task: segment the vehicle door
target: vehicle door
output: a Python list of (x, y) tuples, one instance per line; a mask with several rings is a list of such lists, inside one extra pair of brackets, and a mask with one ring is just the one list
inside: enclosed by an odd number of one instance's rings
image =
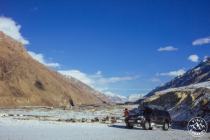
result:
[(152, 112), (151, 117), (151, 121), (155, 123), (157, 123), (159, 118), (158, 113), (158, 112), (155, 108)]
[(155, 118), (154, 116), (155, 120), (155, 123), (158, 124), (162, 124), (163, 123), (164, 115), (162, 111), (157, 109), (154, 110), (155, 114), (154, 112)]
[(162, 124), (164, 120), (164, 112), (162, 110), (158, 110), (157, 113), (157, 124)]

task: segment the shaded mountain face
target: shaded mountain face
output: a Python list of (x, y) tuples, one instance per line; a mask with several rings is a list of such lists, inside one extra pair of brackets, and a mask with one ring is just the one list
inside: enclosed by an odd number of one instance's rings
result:
[(11, 38), (0, 32), (0, 107), (7, 107), (30, 106), (53, 106), (88, 105), (100, 105), (104, 104), (109, 101), (107, 98), (81, 82), (73, 78), (70, 79), (63, 76), (58, 73), (48, 69), (43, 65), (31, 58), (28, 54), (24, 47), (19, 43)]
[(199, 65), (188, 71), (183, 75), (175, 78), (169, 82), (162, 86), (157, 88), (152, 91), (146, 96), (144, 100), (139, 100), (135, 103), (140, 103), (140, 105), (147, 104), (152, 105), (156, 105), (161, 106), (169, 111), (170, 114), (173, 121), (181, 122), (185, 121), (189, 121), (192, 117), (202, 116), (206, 121), (210, 122), (210, 114), (208, 113), (210, 110), (210, 58), (207, 58), (207, 59), (199, 64)]
[(196, 117), (198, 116), (202, 117), (208, 122), (210, 122), (210, 112), (209, 114), (210, 108), (210, 81), (206, 81), (208, 82), (203, 82), (196, 84), (192, 84), (190, 85), (177, 88), (173, 88), (160, 91), (156, 93), (156, 94), (146, 98), (143, 102), (144, 102), (144, 104), (156, 105), (161, 106), (169, 111), (170, 114), (173, 121), (178, 121), (176, 122), (183, 121), (189, 121), (192, 117)]
[(195, 84), (201, 82), (210, 81), (210, 58), (207, 58), (207, 59), (199, 64), (199, 65), (188, 71), (183, 75), (175, 78), (169, 82), (162, 86), (156, 88), (146, 95), (148, 98), (148, 96), (152, 96), (155, 92), (161, 91), (169, 88), (173, 88), (177, 87), (186, 86), (191, 84)]

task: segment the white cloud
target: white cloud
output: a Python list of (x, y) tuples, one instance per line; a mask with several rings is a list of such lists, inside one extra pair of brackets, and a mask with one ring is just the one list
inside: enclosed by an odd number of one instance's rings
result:
[(119, 77), (104, 77), (101, 73), (100, 75), (98, 74), (95, 76), (91, 76), (94, 78), (95, 77), (98, 83), (103, 84), (107, 84), (114, 83), (118, 82), (125, 81), (133, 80), (135, 78), (131, 76)]
[(95, 81), (89, 77), (90, 76), (85, 73), (81, 72), (78, 70), (59, 70), (58, 72), (68, 77), (69, 77), (69, 76), (77, 79), (90, 86), (94, 86), (93, 85)]
[(113, 83), (115, 83), (125, 81), (133, 80), (137, 78), (137, 76), (130, 76), (114, 77), (105, 77), (102, 73), (101, 71), (98, 71), (94, 74), (87, 74), (78, 70), (59, 70), (58, 72), (66, 76), (70, 76), (75, 78), (81, 81), (86, 84), (88, 84), (88, 85), (97, 89), (101, 89), (101, 87), (105, 87), (110, 84)]
[(179, 49), (172, 46), (165, 46), (167, 47), (162, 47), (157, 50), (158, 51), (160, 52), (165, 51), (177, 51)]
[(189, 56), (188, 59), (189, 60), (193, 62), (198, 62), (199, 60), (199, 56), (195, 54), (193, 54)]
[(201, 38), (194, 40), (192, 43), (193, 46), (200, 46), (201, 45), (210, 44), (210, 35), (209, 37)]
[(164, 73), (159, 73), (158, 76), (167, 76), (174, 77), (183, 75), (186, 71), (184, 69), (180, 69), (176, 71), (172, 71)]
[(21, 26), (16, 23), (13, 19), (5, 17), (0, 17), (0, 31), (1, 31), (7, 35), (11, 37), (19, 42), (20, 42), (25, 45), (29, 44), (29, 41), (24, 38), (21, 34), (20, 32)]
[(160, 79), (155, 77), (156, 78), (152, 78), (151, 81), (155, 83), (161, 83), (161, 80)]
[(55, 68), (60, 67), (60, 64), (58, 63), (47, 62), (44, 57), (44, 55), (40, 53), (36, 53), (31, 51), (28, 51), (28, 53), (32, 58), (41, 63), (48, 67)]

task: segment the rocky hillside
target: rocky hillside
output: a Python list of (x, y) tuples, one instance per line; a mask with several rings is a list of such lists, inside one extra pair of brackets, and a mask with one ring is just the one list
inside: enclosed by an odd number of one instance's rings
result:
[(207, 58), (207, 59), (194, 68), (186, 72), (184, 75), (177, 77), (164, 85), (155, 89), (148, 94), (143, 100), (139, 100), (137, 103), (141, 103), (161, 106), (169, 111), (173, 121), (180, 122), (185, 122), (189, 121), (192, 117), (196, 117), (199, 116), (205, 118), (206, 121), (210, 122), (210, 58)]
[(207, 58), (207, 59), (194, 68), (186, 72), (184, 75), (177, 77), (164, 85), (155, 89), (148, 94), (144, 100), (140, 100), (145, 104), (156, 105), (161, 106), (169, 111), (171, 115), (173, 121), (180, 122), (185, 122), (189, 121), (192, 117), (198, 117), (196, 116), (203, 117), (206, 121), (210, 122), (210, 58)]
[(183, 75), (181, 76), (179, 76), (167, 83), (162, 86), (158, 87), (150, 92), (147, 96), (147, 97), (152, 95), (156, 93), (154, 92), (165, 90), (165, 89), (178, 87), (185, 86), (198, 83), (201, 82), (210, 81), (210, 58), (207, 58), (207, 59), (199, 64), (199, 65), (188, 71)]
[(164, 90), (158, 92), (154, 95), (146, 98), (144, 101), (145, 104), (149, 104), (161, 106), (170, 111), (171, 116), (174, 121), (185, 121), (190, 119), (193, 117), (200, 116), (204, 118), (208, 121), (210, 121), (210, 81), (206, 81), (208, 82), (203, 82), (196, 84), (190, 84), (192, 85), (176, 88), (172, 88)]
[(5, 35), (4, 33), (0, 32), (0, 94), (0, 107), (6, 107), (29, 106), (59, 106), (82, 105), (101, 105), (109, 101), (106, 97), (95, 91), (86, 85), (75, 79), (68, 79), (64, 77), (56, 72), (50, 70), (43, 65), (31, 58), (28, 54), (24, 47), (20, 43)]

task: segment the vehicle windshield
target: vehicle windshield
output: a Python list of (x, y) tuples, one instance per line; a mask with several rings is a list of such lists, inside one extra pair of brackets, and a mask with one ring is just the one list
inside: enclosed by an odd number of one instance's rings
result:
[(153, 110), (155, 109), (160, 110), (164, 110), (164, 108), (160, 106), (154, 105), (148, 105), (146, 106), (145, 107), (145, 108), (149, 108)]
[(135, 108), (129, 111), (129, 115), (143, 115), (143, 110), (137, 109), (139, 108)]

